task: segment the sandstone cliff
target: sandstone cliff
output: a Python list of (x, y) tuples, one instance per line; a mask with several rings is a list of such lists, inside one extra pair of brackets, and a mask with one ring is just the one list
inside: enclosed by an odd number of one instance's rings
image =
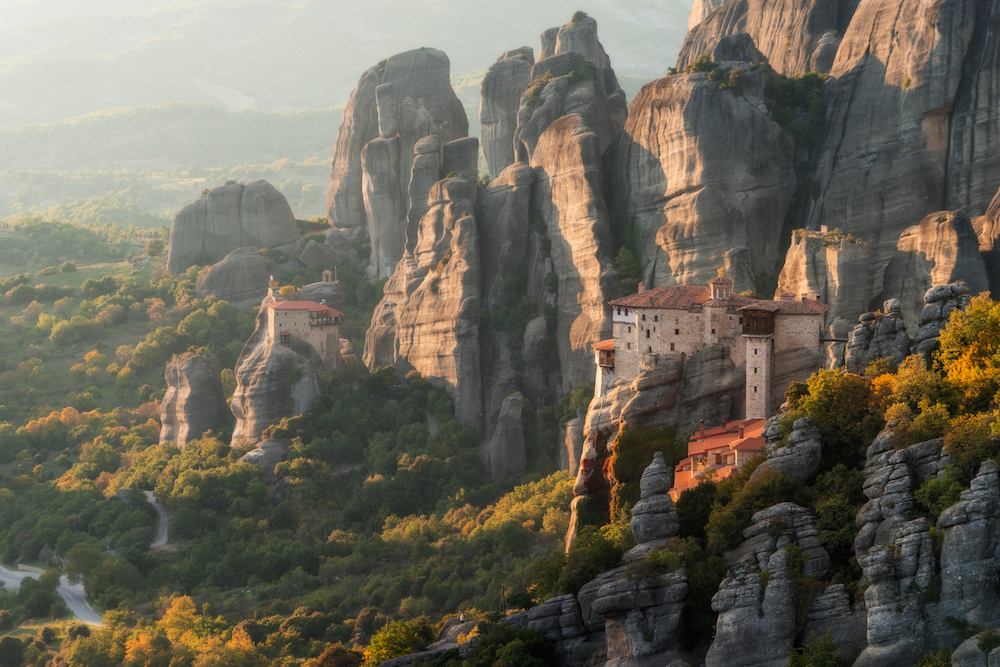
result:
[(177, 212), (172, 223), (166, 269), (176, 274), (182, 273), (195, 263), (204, 264), (217, 262), (237, 248), (251, 247), (260, 249), (282, 247), (295, 242), (299, 236), (292, 211), (283, 195), (266, 181), (258, 180), (245, 185), (231, 181), (209, 191)]
[(193, 353), (186, 353), (176, 357), (167, 364), (165, 372), (167, 390), (161, 402), (161, 419), (160, 444), (172, 442), (183, 450), (189, 441), (198, 439), (208, 431), (218, 428), (226, 409), (225, 397), (221, 377), (221, 368), (217, 360)]
[[(409, 204), (408, 190), (416, 143), (430, 134), (438, 135), (442, 143), (468, 136), (468, 122), (464, 109), (451, 87), (449, 59), (442, 51), (422, 48), (395, 55), (364, 73), (348, 101), (334, 148), (327, 200), (327, 216), (332, 226), (353, 239), (368, 236), (386, 239), (388, 257), (400, 247), (403, 223)], [(373, 254), (373, 263), (382, 265), (382, 275), (389, 275), (395, 263)]]
[(221, 261), (214, 265), (196, 283), (196, 294), (200, 299), (210, 295), (218, 299), (227, 301), (233, 306), (242, 310), (247, 310), (260, 304), (261, 300), (267, 296), (270, 280), (282, 281), (283, 272), (277, 263), (261, 254), (256, 247), (234, 249)]
[[(763, 0), (731, 0), (714, 9), (695, 25), (691, 26), (679, 54), (676, 68), (681, 71), (703, 54), (712, 52), (723, 39), (743, 33), (749, 35), (770, 66), (785, 75), (802, 74), (812, 71), (829, 72), (841, 40), (837, 33), (839, 1), (806, 3), (799, 0), (780, 0), (774, 3)], [(699, 2), (692, 8), (691, 19), (695, 17), (696, 7), (701, 11), (709, 3)]]
[[(742, 94), (721, 87), (702, 73), (670, 76), (647, 84), (632, 103), (624, 133), (617, 139), (607, 158), (610, 197), (609, 205), (616, 218), (631, 221), (641, 228), (646, 285), (703, 284), (715, 275), (726, 252), (740, 245), (749, 248), (749, 266), (736, 271), (734, 277), (773, 272), (779, 256), (781, 224), (796, 189), (795, 144), (789, 135), (767, 115), (763, 97), (767, 74), (759, 69), (742, 75)], [(753, 284), (736, 283), (737, 292), (753, 288)]]
[(267, 338), (267, 309), (263, 307), (257, 317), (255, 330), (245, 345), (237, 361), (235, 373), (237, 386), (229, 406), (237, 419), (232, 438), (233, 445), (242, 442), (259, 443), (263, 429), (278, 422), (284, 417), (295, 416), (308, 410), (314, 398), (320, 394), (330, 380), (330, 373), (316, 351), (306, 342), (294, 338), (288, 346)]
[(478, 423), (481, 410), (481, 382), (479, 352), (480, 271), (479, 242), (473, 210), (474, 185), (464, 178), (449, 178), (434, 184), (428, 201), (430, 208), (420, 220), (412, 250), (408, 247), (384, 289), (384, 296), (376, 308), (366, 339), (364, 361), (370, 369), (394, 364), (401, 374), (416, 369), (427, 379), (446, 388), (456, 403), (456, 416), (474, 425)]
[(517, 127), (517, 120), (520, 98), (531, 79), (531, 69), (534, 62), (532, 49), (527, 46), (504, 53), (488, 70), (481, 85), (480, 122), (482, 129), (483, 150), (491, 178), (497, 178), (503, 170), (515, 161), (513, 138)]

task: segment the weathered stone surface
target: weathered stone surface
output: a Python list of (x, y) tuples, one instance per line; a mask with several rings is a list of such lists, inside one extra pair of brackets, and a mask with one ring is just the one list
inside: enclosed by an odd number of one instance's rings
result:
[(593, 611), (605, 618), (608, 664), (621, 665), (637, 664), (633, 660), (641, 659), (655, 654), (660, 664), (665, 664), (676, 649), (676, 635), (680, 625), (683, 603), (688, 591), (687, 577), (682, 569), (639, 580), (630, 579), (620, 576), (602, 584), (592, 605)]
[(172, 442), (183, 450), (189, 441), (198, 439), (207, 431), (217, 429), (226, 410), (225, 396), (221, 379), (221, 368), (217, 360), (189, 352), (176, 357), (167, 364), (165, 374), (167, 389), (161, 403), (161, 419), (160, 444)]
[(920, 315), (919, 327), (914, 335), (914, 353), (921, 353), (933, 346), (941, 330), (945, 328), (952, 312), (957, 309), (964, 310), (970, 305), (971, 299), (968, 286), (963, 283), (959, 282), (930, 288), (924, 296), (925, 305)]
[(298, 290), (297, 298), (322, 303), (330, 307), (338, 310), (342, 310), (346, 300), (343, 290), (340, 285), (339, 281), (321, 282), (307, 284)]
[(899, 300), (894, 298), (885, 302), (882, 311), (875, 313), (867, 313), (861, 316), (859, 324), (850, 332), (845, 354), (845, 364), (847, 371), (861, 376), (869, 364), (881, 358), (891, 358), (898, 366), (909, 353), (909, 339), (904, 322)]
[(371, 241), (371, 259), (375, 272), (374, 278), (388, 277), (392, 273), (398, 260), (402, 256), (406, 223), (404, 203), (400, 188), (399, 170), (400, 158), (396, 137), (375, 139), (366, 144), (361, 154), (362, 172), (362, 188), (364, 208), (368, 224), (368, 234)]
[(914, 0), (862, 0), (844, 35), (825, 92), (829, 110), (824, 138), (814, 151), (819, 196), (809, 203), (808, 228), (836, 227), (867, 240), (871, 252), (870, 275), (874, 295), (882, 292), (882, 274), (894, 251), (900, 233), (930, 211), (943, 209), (949, 144), (949, 120), (975, 24), (976, 0), (951, 0), (930, 4)]
[[(779, 257), (780, 226), (796, 189), (794, 141), (767, 115), (763, 97), (767, 74), (760, 70), (743, 74), (743, 92), (736, 96), (702, 73), (668, 76), (645, 85), (631, 104), (628, 123), (605, 157), (609, 183), (609, 206), (614, 216), (628, 216), (641, 226), (646, 287), (676, 284), (703, 284), (716, 275), (720, 257), (736, 246), (747, 246), (753, 274), (772, 272)], [(753, 289), (754, 284), (735, 283), (735, 291)], [(734, 275), (738, 281), (749, 273)]]
[(505, 621), (516, 627), (530, 629), (540, 632), (553, 642), (559, 643), (567, 639), (573, 639), (586, 633), (577, 599), (571, 594), (561, 596), (548, 599), (543, 603), (526, 611), (508, 617)]
[(298, 261), (304, 266), (314, 268), (320, 271), (331, 270), (344, 264), (351, 261), (352, 257), (336, 253), (327, 245), (310, 239), (309, 241), (298, 257)]
[(996, 667), (1000, 666), (1000, 648), (996, 648), (987, 653), (980, 650), (979, 645), (981, 634), (977, 634), (963, 642), (951, 655), (951, 667)]
[(513, 140), (517, 125), (517, 117), (521, 96), (531, 79), (531, 68), (534, 63), (532, 48), (522, 47), (503, 54), (488, 70), (481, 85), (480, 122), (482, 127), (483, 149), (491, 178), (496, 178), (515, 161)]
[(408, 249), (384, 289), (384, 296), (376, 308), (366, 338), (364, 361), (371, 369), (394, 364), (402, 374), (416, 369), (426, 379), (446, 389), (455, 401), (457, 418), (476, 424), (481, 413), (481, 385), (479, 349), (480, 270), (478, 237), (471, 199), (473, 185), (464, 179), (450, 177), (435, 184), (430, 195), (430, 209), (421, 219), (412, 253)]
[(898, 298), (901, 302), (904, 320), (912, 322), (918, 319), (924, 306), (923, 298), (929, 286), (942, 285), (963, 281), (974, 295), (989, 289), (989, 282), (984, 263), (979, 253), (979, 240), (967, 214), (961, 210), (952, 212), (942, 211), (925, 216), (918, 225), (908, 228), (902, 232), (894, 254), (885, 272), (883, 295), (887, 298)]
[(829, 554), (818, 539), (819, 533), (815, 526), (815, 519), (809, 511), (793, 503), (783, 502), (753, 514), (751, 526), (743, 530), (744, 542), (734, 550), (723, 555), (727, 562), (733, 565), (742, 563), (754, 570), (762, 571), (769, 568), (769, 559), (776, 550), (782, 550), (791, 543), (796, 543), (808, 556), (803, 570), (806, 577), (815, 574), (823, 575), (829, 570), (830, 564)]
[(479, 140), (473, 136), (454, 140), (444, 144), (442, 153), (443, 169), (446, 173), (475, 181), (478, 177)]
[(196, 262), (201, 264), (218, 262), (233, 250), (244, 247), (263, 248), (274, 248), (294, 242), (299, 236), (291, 209), (283, 195), (266, 181), (258, 180), (244, 186), (232, 181), (209, 191), (177, 212), (172, 223), (167, 261), (168, 270), (176, 274), (182, 273)]
[(231, 305), (242, 310), (247, 310), (259, 304), (267, 294), (270, 281), (272, 277), (280, 282), (284, 273), (276, 262), (264, 256), (254, 247), (235, 249), (214, 266), (196, 282), (196, 293), (201, 299), (211, 295), (218, 299), (227, 301)]
[(630, 526), (637, 543), (641, 545), (645, 543), (672, 537), (679, 531), (679, 523), (673, 501), (668, 493), (673, 483), (673, 473), (666, 466), (661, 452), (656, 452), (652, 462), (644, 471), (640, 480), (641, 496), (631, 511), (632, 516)]
[(688, 30), (691, 31), (726, 0), (694, 0), (689, 15)]
[(867, 614), (862, 605), (853, 605), (844, 584), (829, 585), (823, 594), (817, 597), (810, 607), (807, 623), (803, 632), (804, 637), (814, 636), (821, 637), (829, 631), (843, 659), (853, 661), (867, 645)]
[(688, 32), (678, 58), (677, 69), (682, 70), (704, 53), (711, 53), (722, 40), (742, 33), (748, 35), (770, 65), (777, 71), (786, 75), (803, 74), (811, 71), (828, 72), (832, 66), (840, 41), (837, 31), (838, 2), (805, 3), (800, 0), (780, 0), (774, 3), (763, 0), (732, 0), (721, 4)]
[(819, 429), (813, 419), (807, 417), (795, 421), (786, 446), (782, 446), (778, 443), (769, 443), (766, 447), (767, 460), (755, 469), (750, 479), (758, 478), (763, 475), (765, 470), (772, 470), (793, 478), (803, 484), (810, 484), (818, 472), (822, 456), (822, 447)]
[(262, 467), (269, 474), (273, 476), (275, 468), (278, 464), (286, 459), (287, 450), (291, 443), (289, 440), (280, 440), (271, 439), (260, 442), (256, 447), (240, 457), (239, 461)]
[[(828, 233), (799, 230), (794, 233), (780, 274), (776, 294), (789, 293), (810, 298), (819, 295), (822, 302), (829, 306), (824, 322), (828, 328), (838, 319), (853, 321), (861, 313), (867, 310), (872, 298), (869, 281), (869, 251), (866, 242), (854, 237), (838, 236)], [(772, 295), (761, 295), (766, 298)]]
[(521, 419), (521, 414), (524, 398), (520, 391), (504, 398), (494, 429), (481, 448), (480, 458), (486, 464), (494, 481), (499, 481), (508, 476), (518, 477), (526, 470), (525, 439)]
[(408, 210), (407, 188), (409, 184), (415, 144), (430, 134), (439, 134), (443, 143), (468, 135), (468, 123), (463, 106), (450, 86), (450, 65), (447, 55), (435, 49), (421, 48), (392, 56), (382, 64), (365, 71), (348, 101), (334, 148), (327, 200), (327, 216), (332, 226), (343, 231), (350, 239), (363, 237), (368, 227), (362, 193), (362, 151), (369, 142), (381, 137), (387, 140), (399, 133), (395, 143), (398, 165), (396, 172), (400, 189), (400, 210)]
[(267, 319), (267, 308), (262, 308), (257, 317), (256, 328), (238, 358), (235, 371), (237, 386), (229, 406), (237, 419), (232, 438), (232, 444), (244, 442), (254, 443), (260, 441), (262, 432), (266, 427), (277, 423), (284, 417), (291, 417), (307, 411), (316, 396), (320, 395), (330, 379), (330, 374), (317, 352), (306, 342), (293, 338), (287, 346), (266, 337)]

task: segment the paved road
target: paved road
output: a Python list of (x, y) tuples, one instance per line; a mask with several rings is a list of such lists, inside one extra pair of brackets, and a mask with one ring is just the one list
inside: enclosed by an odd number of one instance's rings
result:
[(168, 526), (169, 516), (165, 507), (156, 500), (153, 492), (149, 491), (143, 491), (148, 502), (153, 505), (157, 512), (158, 517), (154, 539), (149, 547), (154, 548), (165, 546), (168, 540)]
[[(65, 600), (67, 606), (77, 619), (86, 624), (96, 626), (103, 626), (103, 618), (93, 610), (86, 601), (83, 585), (71, 585), (65, 576), (63, 576), (57, 589), (57, 593)], [(40, 574), (34, 571), (10, 570), (0, 565), (0, 580), (4, 583), (8, 590), (16, 590), (25, 577), (39, 578)]]

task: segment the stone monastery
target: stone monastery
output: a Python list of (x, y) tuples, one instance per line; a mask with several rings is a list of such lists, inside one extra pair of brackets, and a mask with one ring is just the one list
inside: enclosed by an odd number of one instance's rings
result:
[(741, 297), (733, 293), (733, 281), (721, 274), (710, 281), (708, 287), (673, 285), (644, 290), (641, 283), (637, 294), (611, 301), (614, 338), (593, 344), (597, 369), (595, 396), (603, 396), (617, 379), (634, 379), (644, 368), (652, 368), (658, 358), (672, 356), (684, 358), (708, 345), (720, 344), (725, 347), (732, 362), (746, 371), (745, 419), (766, 419), (772, 411), (769, 398), (775, 356), (794, 348), (807, 348), (821, 352), (823, 318), (828, 307), (817, 300), (797, 300), (794, 294), (783, 294), (776, 300), (763, 300)]

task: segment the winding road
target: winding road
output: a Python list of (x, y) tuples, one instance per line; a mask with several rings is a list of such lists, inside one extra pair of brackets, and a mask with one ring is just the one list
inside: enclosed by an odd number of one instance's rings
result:
[[(66, 603), (69, 609), (77, 619), (86, 624), (99, 627), (104, 625), (102, 616), (93, 610), (86, 601), (86, 596), (82, 585), (69, 583), (66, 576), (62, 576), (57, 591)], [(29, 577), (37, 579), (43, 572), (31, 570), (10, 570), (0, 565), (0, 579), (9, 590), (16, 590), (23, 579)]]

